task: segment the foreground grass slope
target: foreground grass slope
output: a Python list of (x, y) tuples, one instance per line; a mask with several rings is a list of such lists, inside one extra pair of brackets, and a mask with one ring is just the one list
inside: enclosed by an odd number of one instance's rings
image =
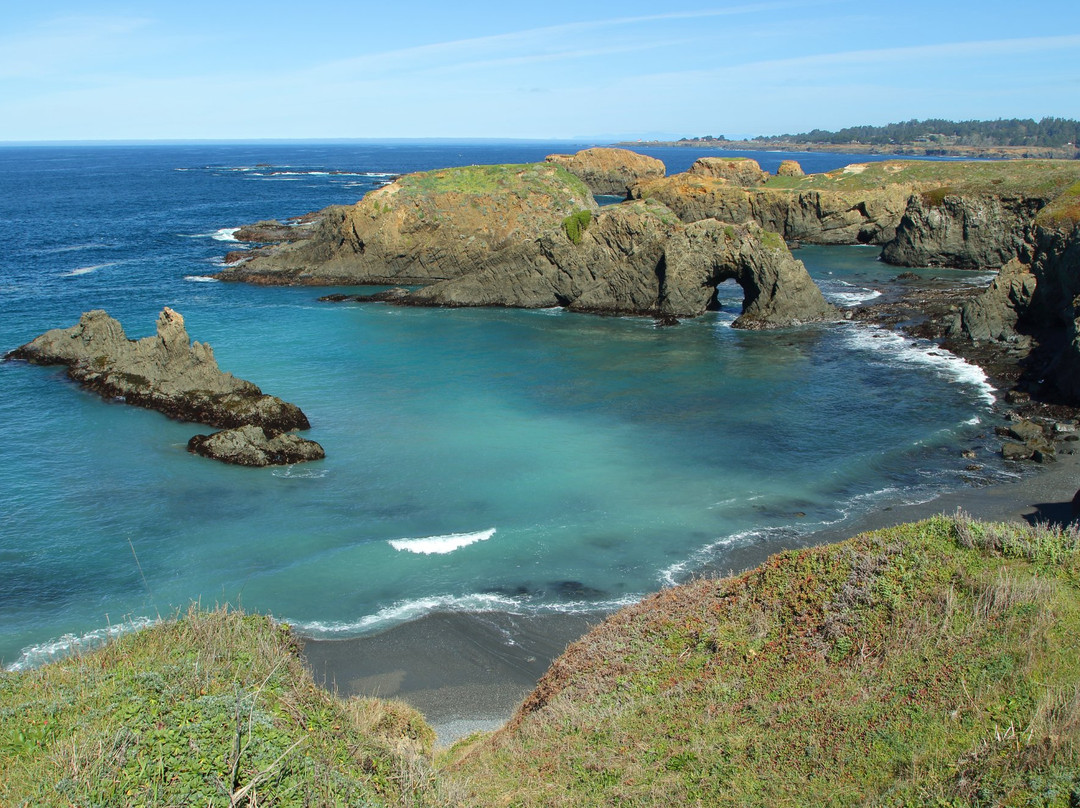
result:
[(676, 805), (1080, 805), (1080, 532), (979, 523), (957, 515), (867, 534), (843, 543), (785, 553), (742, 575), (669, 589), (618, 613), (567, 650), (503, 731), (458, 743), (435, 765), (430, 728), (409, 707), (367, 699), (339, 701), (312, 684), (287, 629), (261, 617), (227, 611), (199, 612), (117, 640), (101, 650), (33, 671), (0, 674), (0, 806), (77, 805), (667, 806)]
[(553, 666), (510, 725), (489, 739), (459, 750), (453, 770), (470, 777), (475, 805), (555, 806), (568, 805), (1080, 805), (1080, 543), (1075, 532), (980, 524), (946, 517), (865, 535), (843, 543), (781, 554), (742, 576), (668, 589), (618, 614), (569, 649)]
[(224, 610), (209, 612), (193, 609), (186, 617), (121, 637), (100, 650), (21, 674), (0, 673), (0, 806), (21, 806), (444, 805), (438, 785), (431, 782), (430, 757), (433, 732), (409, 706), (360, 698), (341, 702), (316, 686), (301, 662), (288, 629), (263, 617)]

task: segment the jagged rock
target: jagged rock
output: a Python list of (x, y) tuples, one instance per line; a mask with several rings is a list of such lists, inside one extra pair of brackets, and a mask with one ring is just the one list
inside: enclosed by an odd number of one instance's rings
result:
[(547, 155), (546, 161), (560, 165), (585, 182), (592, 193), (599, 195), (613, 195), (626, 197), (631, 186), (640, 181), (662, 178), (666, 170), (663, 161), (624, 149), (599, 147), (582, 150), (573, 155), (559, 154)]
[(768, 172), (763, 171), (755, 160), (747, 158), (703, 157), (696, 160), (687, 172), (690, 174), (726, 180), (735, 185), (746, 187), (751, 187), (763, 184), (770, 176)]
[(174, 418), (222, 427), (256, 424), (278, 431), (309, 428), (308, 420), (299, 408), (276, 397), (264, 395), (256, 385), (219, 370), (210, 345), (190, 342), (181, 314), (164, 307), (157, 321), (156, 335), (137, 340), (128, 340), (119, 322), (100, 309), (83, 314), (78, 324), (68, 329), (53, 329), (7, 355), (6, 359), (21, 359), (40, 365), (59, 364), (68, 365), (68, 375), (106, 398), (123, 398), (127, 403), (156, 410)]
[(275, 220), (265, 220), (238, 228), (233, 234), (233, 238), (240, 242), (274, 243), (299, 240), (310, 235), (310, 228), (298, 223), (285, 223)]
[(895, 238), (885, 245), (881, 258), (888, 263), (909, 266), (945, 266), (961, 268), (998, 268), (1014, 258), (1030, 261), (1034, 239), (1034, 222), (1036, 214), (1047, 201), (1036, 197), (1001, 197), (991, 194), (952, 194), (944, 188), (929, 192), (912, 194), (896, 231)]
[(1036, 440), (1044, 438), (1045, 432), (1042, 426), (1028, 419), (1023, 419), (1014, 422), (1005, 427), (1006, 434), (1024, 443), (1030, 443)]
[(1015, 336), (1018, 322), (1022, 314), (1028, 310), (1038, 282), (1028, 266), (1014, 257), (1000, 271), (987, 290), (977, 297), (965, 302), (949, 328), (949, 335), (963, 334), (976, 341), (1000, 340)]
[(800, 177), (805, 176), (805, 172), (798, 161), (788, 159), (782, 161), (778, 167), (777, 172), (777, 176), (786, 177)]
[(577, 211), (599, 209), (585, 183), (553, 162), (523, 165), (471, 166), (410, 174), (371, 192), (353, 206), (333, 206), (322, 210), (309, 238), (254, 251), (251, 260), (217, 274), (218, 279), (267, 284), (289, 284), (428, 283), (462, 275), (508, 245), (536, 238)]
[(521, 244), (491, 258), (474, 273), (417, 290), (401, 301), (406, 303), (455, 306), (496, 305), (536, 308), (563, 305), (573, 310), (600, 313), (652, 314), (678, 318), (700, 316), (714, 300), (716, 284), (733, 277), (746, 291), (743, 312), (734, 325), (749, 328), (776, 327), (835, 318), (836, 310), (826, 303), (801, 263), (794, 259), (779, 236), (751, 225), (730, 225), (710, 220), (684, 225), (665, 206), (651, 199), (605, 208), (586, 231), (580, 244), (572, 243), (561, 230), (549, 231), (538, 242)]
[(291, 433), (268, 432), (260, 426), (247, 425), (231, 429), (220, 431), (210, 435), (195, 435), (188, 441), (188, 451), (209, 458), (236, 465), (259, 467), (274, 465), (286, 465), (322, 459), (326, 456), (320, 444)]

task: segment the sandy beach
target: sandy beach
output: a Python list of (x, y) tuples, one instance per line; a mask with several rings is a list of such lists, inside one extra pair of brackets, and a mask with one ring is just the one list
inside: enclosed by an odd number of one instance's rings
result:
[[(318, 681), (342, 696), (367, 695), (401, 699), (419, 709), (435, 728), (441, 745), (446, 745), (475, 731), (495, 729), (508, 719), (554, 658), (604, 616), (600, 614), (556, 614), (528, 617), (503, 614), (436, 613), (375, 635), (343, 640), (306, 640), (304, 653)], [(884, 509), (837, 528), (807, 535), (799, 544), (760, 544), (733, 552), (716, 575), (754, 567), (776, 551), (842, 540), (859, 533), (962, 509), (971, 516), (988, 521), (1068, 522), (1072, 517), (1071, 500), (1080, 485), (1080, 454), (1060, 454), (1056, 462), (1041, 468), (1030, 463), (1016, 464), (1021, 476), (1016, 482), (955, 491), (921, 504)], [(1058, 444), (1067, 452), (1072, 451), (1070, 444)]]

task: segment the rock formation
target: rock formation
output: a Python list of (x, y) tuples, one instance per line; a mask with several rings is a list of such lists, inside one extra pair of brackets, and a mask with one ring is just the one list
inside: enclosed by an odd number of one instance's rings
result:
[(732, 184), (745, 187), (753, 187), (763, 184), (770, 176), (767, 172), (763, 171), (755, 160), (742, 157), (729, 158), (721, 157), (703, 157), (696, 160), (687, 173), (694, 175), (726, 180)]
[(789, 159), (782, 161), (778, 167), (777, 172), (777, 176), (782, 177), (801, 177), (806, 175), (799, 162)]
[(965, 302), (949, 327), (949, 333), (953, 335), (964, 334), (974, 341), (1000, 341), (1015, 337), (1020, 317), (1028, 310), (1037, 285), (1037, 280), (1030, 267), (1014, 258), (1003, 267), (988, 289), (982, 295)]
[(99, 309), (84, 314), (77, 325), (67, 329), (53, 329), (8, 354), (4, 359), (20, 359), (39, 365), (66, 364), (69, 376), (104, 397), (155, 410), (173, 418), (225, 428), (255, 425), (274, 435), (290, 430), (310, 428), (309, 420), (299, 408), (276, 397), (263, 394), (257, 386), (220, 370), (209, 345), (190, 342), (181, 314), (164, 307), (156, 323), (156, 335), (136, 340), (127, 339), (120, 323)]
[(891, 186), (875, 189), (845, 190), (772, 188), (765, 186), (752, 188), (740, 187), (720, 178), (697, 174), (686, 173), (636, 185), (631, 192), (633, 197), (658, 199), (674, 211), (686, 223), (710, 218), (730, 222), (753, 221), (763, 228), (779, 232), (786, 240), (823, 244), (884, 244), (892, 239), (907, 206), (910, 188)]
[(471, 273), (413, 291), (395, 290), (377, 299), (408, 305), (548, 307), (561, 305), (576, 311), (610, 314), (625, 313), (672, 317), (695, 317), (705, 312), (714, 301), (716, 284), (731, 278), (742, 286), (746, 295), (742, 313), (734, 325), (746, 328), (779, 327), (834, 318), (837, 311), (826, 302), (801, 263), (793, 258), (781, 238), (753, 225), (730, 225), (711, 220), (684, 225), (668, 208), (654, 200), (643, 200), (604, 208), (583, 234), (580, 243), (573, 242), (561, 228), (548, 231), (537, 242), (522, 242), (492, 256)]
[(353, 206), (335, 206), (322, 210), (310, 238), (254, 251), (248, 261), (217, 274), (218, 279), (270, 284), (338, 284), (383, 283), (422, 284), (459, 276), (512, 243), (536, 238), (575, 212), (598, 210), (592, 194), (578, 178), (553, 163), (519, 165), (473, 166), (410, 174), (371, 192)]
[(626, 197), (631, 186), (638, 182), (661, 178), (666, 174), (663, 161), (623, 149), (609, 148), (592, 148), (580, 151), (573, 155), (559, 154), (548, 155), (545, 161), (560, 165), (584, 181), (593, 194)]
[(998, 268), (1014, 258), (1030, 261), (1035, 216), (1047, 201), (1036, 197), (1003, 197), (987, 194), (953, 194), (943, 191), (912, 194), (896, 231), (895, 237), (884, 246), (881, 258), (888, 263), (906, 266), (944, 266), (960, 268)]
[(294, 434), (268, 431), (258, 425), (246, 425), (237, 428), (219, 431), (211, 435), (195, 435), (188, 441), (188, 451), (202, 456), (236, 465), (261, 467), (272, 465), (289, 465), (325, 458), (325, 452), (319, 444)]

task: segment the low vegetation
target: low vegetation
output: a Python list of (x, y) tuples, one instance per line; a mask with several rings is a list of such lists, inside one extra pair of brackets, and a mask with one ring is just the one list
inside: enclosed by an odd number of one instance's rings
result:
[(406, 706), (367, 699), (339, 701), (314, 685), (297, 655), (288, 629), (264, 618), (225, 610), (201, 611), (116, 640), (105, 648), (36, 670), (0, 675), (0, 805), (459, 805), (463, 806), (726, 805), (1079, 805), (1080, 792), (1080, 533), (1073, 529), (978, 523), (960, 514), (866, 534), (842, 543), (784, 553), (741, 575), (668, 589), (614, 615), (556, 661), (510, 724), (493, 735), (470, 738), (432, 759), (432, 730)]
[(562, 225), (564, 232), (572, 243), (576, 244), (580, 244), (584, 234), (592, 220), (592, 215), (591, 211), (585, 210), (578, 210), (563, 220)]
[(561, 166), (551, 163), (479, 165), (433, 170), (404, 175), (395, 181), (396, 192), (405, 198), (441, 194), (459, 194), (463, 196), (476, 196), (508, 193), (523, 195), (534, 193), (567, 197), (555, 199), (558, 205), (566, 204), (574, 198), (592, 199), (591, 193), (581, 180)]
[(881, 188), (893, 185), (910, 185), (929, 193), (937, 189), (948, 189), (949, 193), (987, 193), (999, 196), (1020, 195), (1051, 200), (1063, 194), (1080, 179), (1080, 161), (1060, 160), (984, 161), (888, 160), (851, 165), (828, 172), (797, 177), (771, 177), (764, 187), (791, 190), (863, 190)]

